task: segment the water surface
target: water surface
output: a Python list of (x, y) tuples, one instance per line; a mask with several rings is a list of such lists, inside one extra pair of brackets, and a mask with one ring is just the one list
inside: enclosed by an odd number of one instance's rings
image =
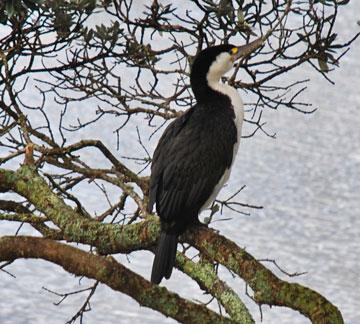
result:
[[(213, 223), (214, 227), (246, 249), (255, 257), (275, 259), (287, 272), (308, 272), (300, 277), (289, 279), (268, 264), (281, 278), (298, 282), (318, 291), (340, 308), (347, 324), (360, 324), (360, 260), (359, 256), (360, 244), (360, 97), (359, 89), (360, 69), (360, 47), (358, 42), (353, 45), (351, 52), (343, 59), (340, 69), (331, 75), (336, 83), (333, 87), (306, 67), (291, 72), (287, 77), (294, 80), (311, 77), (312, 81), (307, 92), (308, 100), (319, 108), (313, 115), (304, 115), (283, 109), (265, 114), (269, 129), (277, 133), (276, 140), (260, 135), (252, 139), (242, 141), (234, 170), (228, 186), (220, 193), (223, 198), (244, 184), (248, 186), (241, 196), (241, 201), (262, 205), (264, 210), (252, 211), (249, 217), (239, 215), (226, 211), (226, 217), (232, 217), (230, 221)], [(0, 322), (4, 324), (47, 323), (64, 323), (72, 317), (84, 299), (86, 295), (71, 297), (58, 307), (51, 304), (59, 299), (40, 288), (43, 286), (63, 293), (78, 288), (78, 281), (57, 266), (41, 261), (30, 261), (18, 260), (7, 269), (18, 277), (14, 279), (0, 271)], [(91, 303), (93, 310), (85, 315), (85, 323), (175, 323), (170, 319), (164, 319), (162, 315), (140, 306), (131, 299), (104, 286), (100, 286)], [(341, 37), (348, 38), (360, 29), (355, 22), (359, 18), (360, 4), (355, 1), (341, 9), (337, 28)], [(297, 312), (284, 308), (263, 306), (263, 323), (311, 323)], [(199, 289), (182, 274), (175, 270), (173, 276), (165, 285), (186, 297), (193, 299), (206, 300), (201, 294), (193, 295)], [(152, 257), (149, 252), (137, 252), (129, 256), (130, 264), (123, 255), (117, 258), (149, 279)], [(260, 313), (257, 306), (248, 298), (244, 296), (245, 286), (241, 280), (232, 278), (225, 270), (221, 276), (243, 296), (256, 321), (260, 322)], [(134, 143), (127, 141), (121, 144), (122, 154), (133, 155)], [(15, 229), (12, 225), (1, 223), (0, 234), (14, 233)], [(90, 198), (93, 192), (83, 192), (83, 200)], [(116, 147), (112, 134), (107, 143)], [(83, 287), (92, 282), (84, 279), (80, 282)], [(96, 197), (90, 202), (96, 209)]]

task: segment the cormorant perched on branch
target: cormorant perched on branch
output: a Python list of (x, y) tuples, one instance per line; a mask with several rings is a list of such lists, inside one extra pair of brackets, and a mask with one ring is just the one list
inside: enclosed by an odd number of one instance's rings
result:
[(168, 280), (175, 262), (178, 238), (190, 225), (198, 223), (198, 214), (212, 203), (220, 190), (229, 178), (231, 167), (238, 149), (240, 139), (244, 113), (242, 100), (236, 89), (226, 84), (220, 83), (220, 78), (233, 67), (235, 60), (248, 55), (263, 43), (259, 39), (244, 46), (222, 45), (207, 48), (198, 54), (193, 63), (190, 76), (191, 86), (196, 99), (197, 103), (169, 125), (164, 132), (154, 153), (151, 170), (150, 189), (150, 196), (148, 209), (151, 213), (154, 203), (161, 220), (161, 232), (153, 264), (151, 279), (153, 283), (159, 284), (164, 276)]

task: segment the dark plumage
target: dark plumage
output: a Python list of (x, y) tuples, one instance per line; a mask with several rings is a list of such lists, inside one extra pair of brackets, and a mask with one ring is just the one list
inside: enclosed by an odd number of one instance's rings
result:
[[(234, 60), (240, 57), (237, 47), (230, 45), (222, 45), (203, 50), (194, 61), (191, 73), (191, 85), (198, 103), (168, 125), (159, 142), (153, 157), (150, 182), (150, 196), (148, 209), (151, 213), (154, 203), (161, 222), (161, 233), (155, 255), (151, 277), (151, 281), (158, 284), (162, 279), (170, 277), (175, 260), (178, 238), (189, 226), (198, 222), (198, 213), (209, 204), (226, 180), (233, 161), (236, 143), (238, 144), (239, 128), (243, 120), (236, 117), (236, 111), (233, 106), (235, 102), (241, 103), (241, 99), (230, 97), (239, 95), (228, 91), (229, 86), (224, 86), (225, 92), (210, 81), (215, 78), (216, 84), (218, 78), (230, 69)], [(242, 110), (242, 105), (237, 108)]]

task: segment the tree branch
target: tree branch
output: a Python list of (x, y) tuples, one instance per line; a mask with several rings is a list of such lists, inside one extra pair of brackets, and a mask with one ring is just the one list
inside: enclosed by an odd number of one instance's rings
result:
[(202, 252), (209, 258), (220, 263), (244, 279), (247, 284), (251, 287), (254, 293), (254, 298), (257, 303), (270, 305), (285, 306), (297, 310), (311, 320), (315, 324), (338, 324), (343, 323), (342, 315), (336, 306), (332, 305), (328, 300), (313, 290), (296, 283), (290, 283), (280, 279), (243, 249), (230, 240), (208, 228), (192, 228), (184, 235), (183, 240), (189, 243)]
[[(157, 217), (147, 216), (144, 221), (128, 225), (117, 225), (105, 224), (80, 216), (51, 191), (44, 180), (40, 177), (32, 167), (22, 166), (17, 172), (0, 169), (0, 190), (11, 189), (25, 197), (63, 230), (65, 239), (70, 242), (77, 242), (97, 247), (99, 253), (103, 254), (126, 253), (141, 249), (147, 249), (151, 250), (158, 237), (160, 229)], [(210, 229), (202, 226), (190, 229), (182, 237), (182, 241), (191, 244), (210, 259), (220, 263), (244, 279), (254, 292), (254, 298), (257, 303), (290, 307), (300, 312), (317, 324), (328, 323), (343, 323), (342, 316), (338, 309), (322, 296), (313, 290), (295, 283), (289, 283), (280, 279), (244, 250), (239, 247), (233, 242)], [(209, 286), (205, 284), (203, 268), (197, 268), (197, 265), (189, 263), (178, 253), (177, 262), (178, 266), (210, 291)], [(214, 276), (209, 272), (205, 272), (207, 276)], [(213, 294), (221, 297), (214, 289)], [(43, 193), (40, 195), (33, 192)]]
[(92, 254), (86, 252), (68, 245), (47, 239), (22, 236), (12, 237), (10, 236), (0, 237), (0, 261), (12, 261), (21, 258), (33, 258), (46, 260), (61, 266), (68, 272), (80, 276), (85, 276), (100, 281), (115, 290), (126, 294), (132, 297), (141, 305), (154, 309), (183, 323), (235, 323), (231, 320), (223, 317), (208, 309), (203, 305), (197, 304), (182, 298), (178, 295), (169, 291), (165, 288), (152, 284), (139, 275), (133, 272), (117, 262), (113, 257), (105, 257)]

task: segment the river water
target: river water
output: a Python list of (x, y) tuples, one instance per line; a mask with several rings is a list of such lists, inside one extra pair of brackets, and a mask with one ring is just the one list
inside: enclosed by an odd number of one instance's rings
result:
[[(307, 99), (319, 109), (311, 115), (304, 115), (283, 108), (266, 114), (267, 128), (277, 133), (276, 140), (260, 135), (241, 142), (238, 158), (228, 186), (221, 192), (220, 197), (225, 197), (244, 184), (248, 185), (240, 197), (241, 201), (265, 206), (263, 210), (252, 210), (250, 216), (243, 216), (227, 211), (225, 215), (232, 220), (212, 223), (220, 232), (235, 241), (258, 259), (274, 259), (287, 272), (307, 272), (302, 276), (290, 279), (268, 264), (281, 278), (303, 284), (319, 292), (340, 308), (346, 324), (360, 324), (360, 318), (360, 97), (359, 87), (360, 73), (360, 42), (358, 41), (343, 59), (340, 68), (330, 75), (336, 83), (334, 87), (306, 67), (293, 71), (288, 77), (294, 80), (310, 77), (312, 81), (307, 92)], [(28, 261), (18, 260), (7, 269), (16, 276), (16, 280), (0, 271), (0, 324), (47, 323), (64, 323), (72, 317), (86, 296), (76, 295), (67, 299), (59, 306), (53, 305), (59, 298), (42, 289), (43, 286), (58, 292), (67, 292), (78, 288), (79, 281), (55, 265), (41, 261)], [(164, 319), (162, 315), (139, 305), (127, 297), (101, 285), (91, 301), (92, 311), (86, 314), (84, 323), (175, 323), (170, 319)], [(359, 18), (360, 4), (353, 0), (349, 5), (341, 9), (337, 29), (340, 37), (349, 38), (360, 29), (356, 22)], [(263, 324), (285, 323), (304, 324), (310, 322), (299, 313), (283, 308), (262, 306)], [(175, 270), (171, 279), (164, 283), (168, 288), (179, 292), (182, 296), (197, 300), (207, 300), (206, 296), (193, 294), (199, 290), (194, 283), (185, 280), (185, 276)], [(138, 252), (130, 255), (128, 260), (123, 256), (118, 256), (128, 267), (149, 278), (152, 255), (146, 252)], [(242, 281), (224, 271), (220, 274), (232, 287), (238, 291), (259, 323), (261, 316), (258, 307), (244, 294), (245, 287)], [(0, 227), (0, 235), (14, 233), (15, 228), (12, 224), (2, 223)], [(122, 154), (133, 155), (133, 143), (122, 144)], [(79, 284), (85, 288), (92, 281), (83, 279)], [(92, 192), (83, 192), (84, 199), (90, 196)], [(96, 198), (91, 202), (96, 209)], [(26, 227), (22, 233), (28, 233)]]

